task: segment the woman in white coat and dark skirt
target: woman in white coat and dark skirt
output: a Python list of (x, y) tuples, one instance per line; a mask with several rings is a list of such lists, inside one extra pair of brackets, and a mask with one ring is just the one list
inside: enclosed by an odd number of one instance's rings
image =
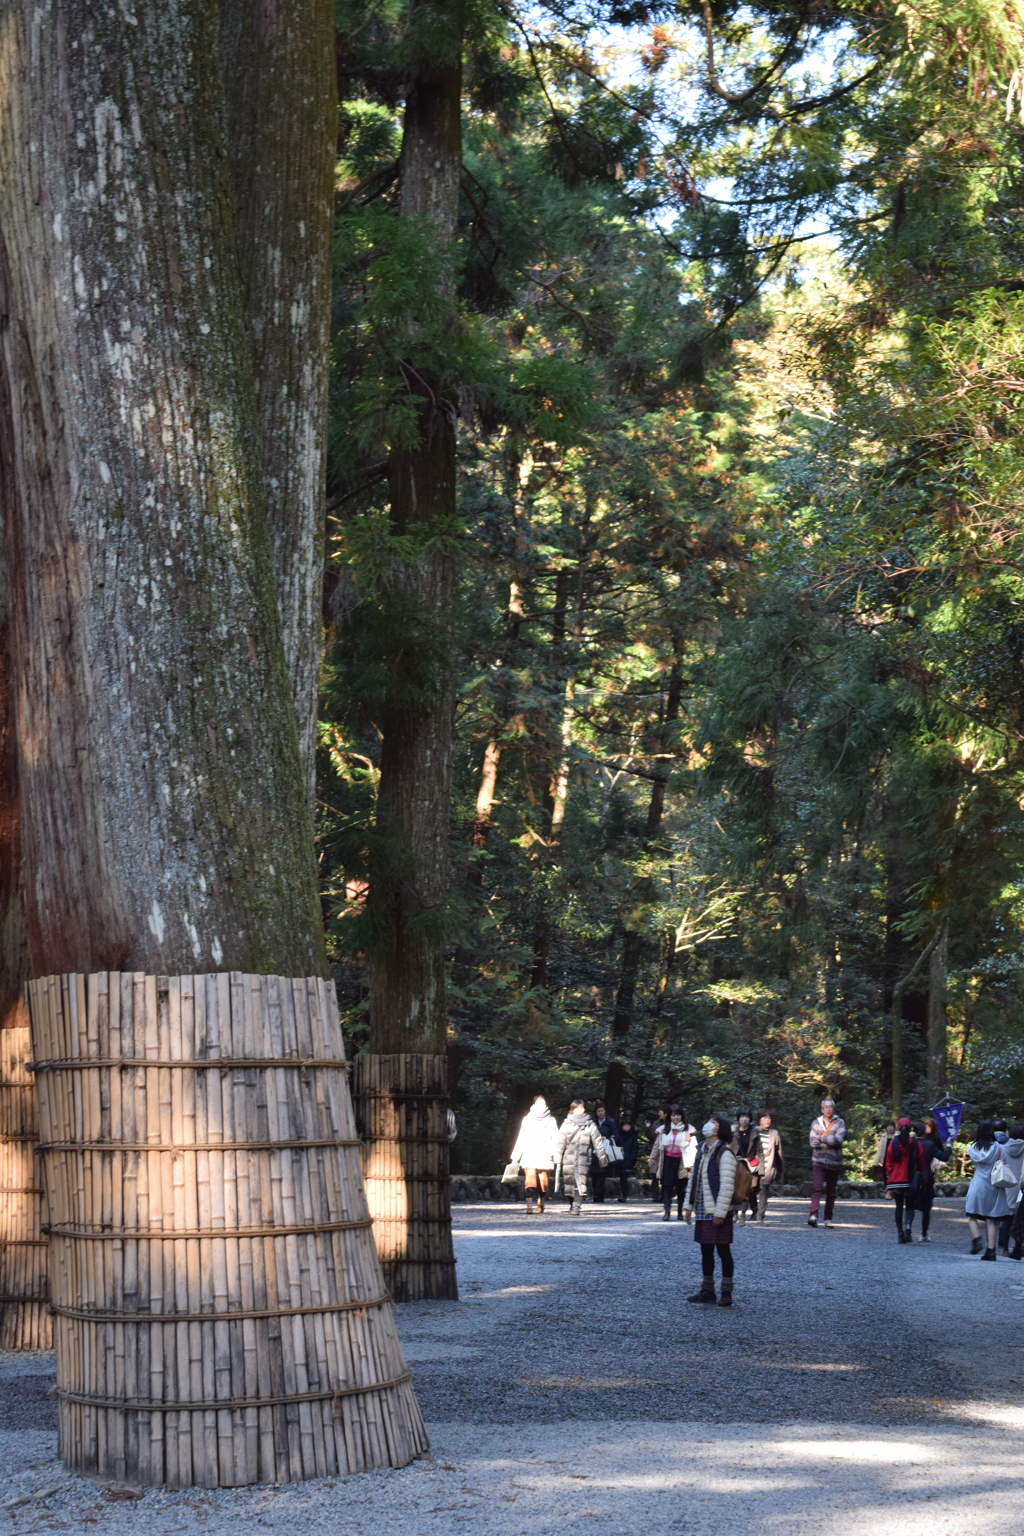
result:
[[(731, 1247), (733, 1236), (732, 1208), (738, 1159), (730, 1147), (733, 1135), (730, 1119), (717, 1115), (710, 1118), (701, 1129), (705, 1139), (697, 1155), (687, 1189), (685, 1221), (695, 1218), (695, 1239), (701, 1248), (702, 1280), (700, 1289), (686, 1300), (697, 1303), (716, 1303), (722, 1306), (732, 1306), (734, 1265)], [(717, 1250), (722, 1272), (720, 1297), (716, 1298), (714, 1279), (714, 1258)]]
[(544, 1198), (548, 1190), (549, 1173), (554, 1169), (558, 1140), (558, 1125), (542, 1094), (533, 1098), (531, 1108), (523, 1118), (515, 1147), (511, 1155), (511, 1161), (523, 1167), (526, 1199), (526, 1214), (533, 1214), (535, 1198), (537, 1213), (544, 1213)]

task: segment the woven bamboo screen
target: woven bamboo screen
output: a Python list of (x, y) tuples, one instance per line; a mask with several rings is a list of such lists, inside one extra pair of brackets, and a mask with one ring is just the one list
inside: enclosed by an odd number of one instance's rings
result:
[(45, 978), (29, 984), (41, 1142), (48, 1190), (61, 1455), (72, 1469), (144, 1484), (228, 1486), (336, 1475), (408, 1463), (428, 1446), (373, 1245), (364, 1193), (333, 984), (231, 973), (171, 978), (113, 972)]
[(41, 1234), (44, 1207), (33, 1080), (28, 1068), (32, 1055), (27, 1013), (25, 1025), (0, 1029), (0, 1348), (8, 1350), (35, 1350), (52, 1348), (52, 1323), (50, 1315), (47, 1239)]
[(458, 1299), (451, 1227), (450, 1188), (448, 1165), (446, 1063), (443, 1055), (364, 1053), (353, 1059), (353, 1088), (358, 1126), (364, 1142), (363, 1170), (376, 1245), (387, 1284), (396, 1301)]

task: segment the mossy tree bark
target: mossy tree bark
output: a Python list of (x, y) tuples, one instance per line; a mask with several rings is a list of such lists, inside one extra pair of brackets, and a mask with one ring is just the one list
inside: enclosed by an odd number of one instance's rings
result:
[(236, 234), (244, 303), (252, 340), (264, 499), (279, 605), (285, 661), (296, 710), (301, 758), (310, 796), (314, 785), (316, 708), (320, 667), (330, 293), (330, 254), (336, 110), (334, 0), (292, 0), (286, 5), (258, 0), (221, 0), (228, 147), (235, 194)]
[(282, 638), (265, 511), (250, 331), (239, 280), (221, 72), (219, 8), (214, 0), (172, 0), (158, 6), (96, 8), (71, 0), (41, 13), (25, 1), (6, 8), (0, 41), (0, 307), (4, 367), (12, 400), (7, 517), (22, 843), (26, 867), (28, 961), (31, 974), (125, 968), (157, 973), (228, 969), (310, 976), (325, 969), (309, 814)]
[[(447, 881), (447, 853), (454, 725), (451, 674), (445, 656), (455, 572), (453, 549), (456, 458), (455, 409), (440, 378), (425, 378), (410, 365), (403, 371), (418, 413), (414, 441), (392, 446), (389, 468), (392, 532), (421, 536), (423, 553), (412, 562), (394, 562), (392, 589), (409, 631), (404, 653), (411, 677), (382, 714), (383, 739), (377, 817), (388, 836), (388, 859), (372, 873), (367, 907), (377, 935), (371, 965), (369, 1054), (404, 1064), (397, 1078), (383, 1061), (363, 1064), (365, 1081), (393, 1084), (394, 1113), (385, 1114), (357, 1094), (357, 1111), (367, 1144), (365, 1168), (371, 1209), (389, 1235), (381, 1253), (386, 1278), (398, 1300), (457, 1295), (451, 1246), (447, 1143), (442, 1134), (421, 1129), (435, 1124), (444, 1101), (444, 1058), (447, 1030), (443, 913)], [(399, 167), (400, 215), (418, 221), (443, 258), (455, 245), (461, 171), (461, 7), (416, 0), (409, 19), (410, 65)], [(402, 1103), (426, 1092), (428, 1083), (436, 1105), (409, 1123)], [(399, 1123), (418, 1124), (409, 1141), (397, 1141)], [(442, 297), (451, 292), (450, 268), (442, 280)]]

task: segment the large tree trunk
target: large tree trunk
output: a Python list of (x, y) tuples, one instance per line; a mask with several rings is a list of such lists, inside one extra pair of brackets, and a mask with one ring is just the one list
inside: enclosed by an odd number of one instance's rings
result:
[[(405, 1389), (388, 1305), (366, 1286), (377, 1271), (357, 1174), (350, 1173), (340, 1032), (327, 989), (310, 817), (265, 514), (252, 341), (239, 275), (216, 0), (96, 8), (83, 0), (12, 1), (0, 15), (0, 362), (11, 407), (1, 422), (22, 845), (34, 1060), (65, 1087), (48, 1098), (47, 1190), (61, 1195), (57, 1357), (62, 1451), (79, 1467), (158, 1482), (233, 1482), (321, 1475), (408, 1460), (423, 1445)], [(125, 1351), (130, 1368), (103, 1382), (76, 1377), (100, 1323), (138, 1340), (139, 1313), (158, 1318), (175, 1339), (180, 1372), (148, 1370), (143, 1344)], [(130, 1289), (95, 1289), (109, 1244), (124, 1244)], [(369, 1348), (349, 1327), (353, 1307), (379, 1309), (387, 1349)], [(316, 1398), (321, 1451), (305, 1461), (292, 1427)], [(191, 1349), (192, 1310), (217, 1316), (217, 1351)], [(219, 1401), (217, 1452), (186, 1438)], [(409, 1432), (377, 1435), (383, 1396)], [(226, 1271), (209, 1296), (195, 1289), (216, 1259)], [(263, 1350), (253, 1351), (251, 1323), (272, 1315)], [(196, 1081), (210, 1085), (208, 1112), (197, 1110)], [(209, 1058), (230, 1058), (232, 1072), (209, 1071)], [(195, 972), (208, 973), (201, 1004), (192, 985)], [(237, 1187), (252, 1180), (250, 1216)], [(259, 1396), (260, 1422), (241, 1410)]]
[[(451, 673), (444, 653), (456, 570), (449, 540), (455, 526), (456, 444), (454, 410), (440, 379), (425, 379), (410, 366), (405, 382), (418, 410), (415, 441), (392, 447), (389, 466), (392, 530), (426, 535), (419, 559), (394, 565), (391, 586), (408, 627), (406, 659), (418, 698), (393, 701), (384, 709), (377, 818), (391, 845), (388, 860), (371, 874), (368, 909), (377, 931), (371, 964), (369, 1054), (376, 1059), (359, 1067), (369, 1095), (356, 1101), (366, 1145), (365, 1167), (371, 1211), (379, 1220), (379, 1243), (385, 1276), (397, 1300), (457, 1297), (450, 1229), (447, 1140), (437, 1129), (446, 1106), (444, 1063), (446, 1035), (444, 910), (454, 725)], [(413, 60), (407, 92), (399, 175), (401, 217), (417, 220), (444, 259), (453, 247), (457, 224), (461, 167), (461, 25), (457, 9), (419, 0), (411, 9), (409, 27)], [(423, 1112), (409, 1121), (402, 1108), (412, 1094)], [(393, 1093), (392, 1109), (383, 1112), (377, 1094)]]
[[(619, 1050), (632, 1025), (637, 982), (647, 945), (642, 928), (627, 927), (624, 939), (611, 1033), (613, 1052)], [(669, 773), (668, 763), (657, 767), (652, 785), (643, 839), (643, 852), (650, 853), (664, 816), (665, 796)], [(682, 674), (677, 660), (670, 673), (663, 716), (655, 736), (656, 750), (661, 754), (668, 750), (672, 727), (678, 718), (682, 694)], [(614, 1054), (606, 1070), (605, 1101), (608, 1112), (616, 1120), (619, 1115), (626, 1076), (626, 1064)], [(635, 881), (631, 892), (627, 919), (652, 900), (653, 892), (650, 872), (645, 872)]]
[(333, 173), (336, 133), (334, 0), (274, 0), (221, 0), (228, 138), (236, 211), (236, 237), (244, 300), (252, 338), (263, 485), (286, 664), (296, 709), (301, 757), (310, 796), (314, 785), (316, 709), (321, 658), (322, 557), (324, 520)]
[[(27, 959), (13, 674), (10, 596), (4, 552), (4, 531), (13, 514), (13, 481), (0, 426), (0, 1349), (33, 1350), (52, 1347), (47, 1242), (41, 1231), (43, 1194), (35, 1099), (27, 1066), (32, 1057), (26, 995)], [(10, 422), (12, 409), (4, 372), (0, 367), (0, 421)]]
[(32, 974), (128, 967), (155, 973), (194, 968), (313, 974), (325, 969), (310, 822), (284, 662), (263, 504), (250, 355), (239, 287), (224, 142), (217, 7), (209, 0), (149, 7), (130, 26), (127, 11), (66, 2), (40, 21), (26, 0), (7, 9), (2, 42), (4, 111), (0, 133), (0, 307), (4, 359), (14, 404), (8, 444), (14, 495), (8, 535), (21, 800), (29, 963)]

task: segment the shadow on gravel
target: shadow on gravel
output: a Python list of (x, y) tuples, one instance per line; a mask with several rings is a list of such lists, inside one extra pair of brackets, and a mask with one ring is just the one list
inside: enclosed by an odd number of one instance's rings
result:
[(55, 1398), (46, 1396), (53, 1383), (52, 1375), (31, 1374), (13, 1375), (6, 1374), (0, 1382), (0, 1430), (29, 1430), (38, 1429), (55, 1431), (57, 1427), (57, 1406)]

